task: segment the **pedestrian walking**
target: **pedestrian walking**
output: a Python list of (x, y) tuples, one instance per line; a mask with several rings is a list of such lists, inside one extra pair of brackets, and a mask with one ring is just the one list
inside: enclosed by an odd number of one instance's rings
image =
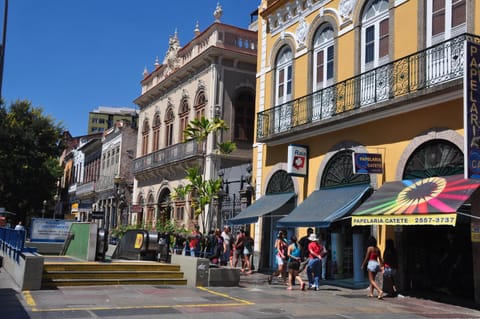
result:
[(22, 221), (19, 221), (17, 225), (15, 226), (15, 230), (25, 230), (25, 226), (24, 228)]
[(387, 290), (389, 294), (388, 290), (392, 289), (392, 294), (397, 294), (396, 277), (396, 272), (398, 264), (397, 253), (396, 249), (394, 245), (394, 241), (391, 239), (387, 239), (385, 249), (383, 255), (383, 263), (384, 267), (383, 272), (383, 291)]
[(221, 235), (223, 239), (223, 245), (224, 245), (223, 249), (224, 253), (223, 257), (221, 261), (221, 265), (225, 266), (229, 263), (232, 247), (232, 241), (231, 230), (229, 226), (225, 226), (223, 231)]
[(375, 280), (376, 275), (381, 269), (383, 262), (380, 249), (377, 246), (377, 242), (375, 237), (371, 236), (367, 242), (367, 249), (364, 260), (361, 267), (363, 268), (367, 267), (369, 282), (370, 282), (369, 293), (368, 297), (374, 297), (374, 289), (378, 290), (378, 299), (382, 299), (384, 294), (377, 284)]
[(285, 235), (283, 231), (279, 231), (275, 243), (274, 248), (276, 252), (275, 256), (277, 265), (277, 270), (273, 274), (268, 277), (269, 284), (271, 284), (274, 277), (282, 278), (285, 282), (286, 278), (286, 258), (287, 254), (288, 246), (284, 239)]
[(299, 271), (301, 259), (301, 248), (297, 240), (297, 236), (293, 235), (290, 240), (290, 244), (287, 251), (288, 261), (288, 285), (287, 290), (292, 290), (294, 285), (295, 278), (300, 283), (301, 291), (305, 290), (305, 283), (299, 275)]
[(309, 254), (309, 261), (307, 267), (307, 275), (309, 283), (309, 289), (319, 290), (319, 284), (321, 273), (321, 261), (322, 257), (321, 255), (322, 249), (322, 245), (320, 244), (316, 235), (312, 233), (309, 237), (310, 242), (308, 246)]
[(244, 231), (242, 228), (237, 234), (236, 240), (234, 245), (235, 249), (234, 254), (234, 259), (233, 267), (237, 267), (238, 265), (239, 260), (242, 271), (244, 268), (244, 257), (243, 253), (244, 249)]
[(200, 242), (202, 238), (202, 234), (199, 231), (199, 225), (195, 225), (193, 230), (188, 239), (190, 240), (188, 242), (189, 246), (190, 256), (194, 257), (198, 257), (199, 256), (200, 248)]
[(249, 231), (245, 231), (244, 242), (244, 248), (243, 252), (244, 258), (244, 272), (247, 274), (252, 274), (251, 257), (253, 253), (254, 241), (252, 237), (250, 235)]

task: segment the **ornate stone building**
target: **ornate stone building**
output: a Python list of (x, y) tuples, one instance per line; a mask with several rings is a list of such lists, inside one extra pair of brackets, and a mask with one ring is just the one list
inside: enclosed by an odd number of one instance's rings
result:
[[(221, 6), (215, 12), (215, 22), (202, 32), (199, 28), (198, 23), (194, 31), (194, 36), (186, 45), (182, 46), (177, 31), (169, 39), (169, 46), (162, 63), (157, 60), (152, 71), (145, 70), (142, 82), (142, 94), (134, 101), (140, 108), (137, 156), (134, 162), (134, 207), (133, 212), (137, 221), (147, 227), (154, 227), (158, 220), (173, 219), (179, 227), (188, 228), (199, 222), (190, 209), (188, 198), (171, 202), (170, 195), (176, 187), (186, 184), (185, 169), (199, 164), (205, 172), (204, 179), (218, 178), (219, 174), (226, 174), (235, 167), (241, 169), (239, 174), (245, 174), (246, 165), (251, 161), (253, 134), (257, 40), (256, 32), (221, 23)], [(216, 117), (224, 120), (230, 129), (219, 136), (220, 141), (234, 141), (237, 145), (237, 150), (227, 156), (218, 156), (217, 147), (212, 135), (207, 141), (205, 150), (195, 141), (185, 142), (184, 130), (192, 119), (203, 117), (210, 120)]]

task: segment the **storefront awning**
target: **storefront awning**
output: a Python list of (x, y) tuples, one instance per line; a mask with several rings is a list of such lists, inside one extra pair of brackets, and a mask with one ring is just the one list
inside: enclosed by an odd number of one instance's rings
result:
[(309, 196), (297, 207), (288, 215), (279, 220), (277, 224), (280, 226), (291, 227), (329, 227), (331, 223), (348, 215), (366, 199), (374, 191), (369, 185), (358, 185), (328, 189), (322, 189), (315, 191)]
[(406, 180), (386, 183), (358, 208), (352, 215), (352, 226), (371, 225), (455, 225), (458, 210), (462, 204), (468, 201), (473, 193), (480, 185), (480, 180), (474, 179), (465, 179), (462, 174), (444, 177), (432, 177), (419, 180)]
[(265, 215), (273, 212), (280, 208), (288, 202), (295, 194), (293, 193), (283, 193), (279, 194), (272, 194), (266, 195), (262, 197), (249, 206), (235, 217), (229, 220), (229, 224), (236, 225), (249, 224), (257, 222), (258, 218)]

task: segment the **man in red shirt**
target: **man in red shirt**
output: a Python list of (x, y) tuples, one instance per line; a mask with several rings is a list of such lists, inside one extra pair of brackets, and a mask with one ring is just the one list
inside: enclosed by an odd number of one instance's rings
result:
[(316, 235), (312, 233), (309, 237), (308, 252), (309, 250), (309, 260), (307, 268), (307, 273), (309, 284), (309, 289), (319, 290), (319, 283), (321, 272), (321, 260), (322, 258), (321, 253), (323, 248), (321, 244), (320, 244)]

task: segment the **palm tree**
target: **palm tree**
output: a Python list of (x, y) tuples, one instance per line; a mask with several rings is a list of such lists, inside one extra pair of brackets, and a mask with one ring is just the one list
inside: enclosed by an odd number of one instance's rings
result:
[[(194, 119), (189, 123), (184, 131), (185, 141), (195, 140), (202, 148), (203, 164), (203, 168), (198, 167), (191, 167), (186, 170), (186, 178), (190, 183), (185, 187), (192, 198), (192, 206), (196, 217), (201, 216), (203, 229), (205, 231), (208, 227), (205, 214), (205, 207), (211, 204), (213, 200), (217, 198), (222, 185), (222, 180), (219, 178), (212, 180), (204, 180), (206, 168), (206, 141), (211, 134), (215, 134), (229, 129), (224, 120), (215, 117), (212, 121), (203, 117), (200, 119)], [(236, 150), (236, 143), (229, 141), (219, 142), (220, 136), (216, 136), (217, 140), (215, 144), (217, 154), (229, 154)]]

